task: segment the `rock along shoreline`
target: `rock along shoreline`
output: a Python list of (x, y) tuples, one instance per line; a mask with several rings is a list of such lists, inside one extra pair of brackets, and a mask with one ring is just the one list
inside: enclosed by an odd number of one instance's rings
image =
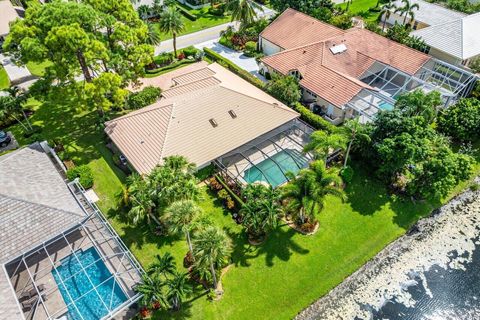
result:
[[(412, 274), (422, 277), (424, 272), (428, 270), (434, 265), (453, 268), (463, 268), (463, 263), (469, 261), (475, 248), (479, 243), (474, 240), (480, 236), (480, 191), (466, 190), (439, 209), (433, 211), (430, 216), (420, 220), (408, 230), (406, 234), (396, 240), (386, 247), (373, 258), (326, 295), (316, 301), (297, 315), (295, 319), (299, 320), (328, 319), (340, 320), (357, 318), (362, 319), (372, 319), (372, 310), (381, 308), (385, 302), (394, 297), (400, 302), (408, 306), (413, 306), (415, 302), (405, 288), (412, 284)], [(454, 259), (450, 253), (454, 251), (459, 252)], [(476, 182), (480, 183), (480, 177), (476, 177)]]

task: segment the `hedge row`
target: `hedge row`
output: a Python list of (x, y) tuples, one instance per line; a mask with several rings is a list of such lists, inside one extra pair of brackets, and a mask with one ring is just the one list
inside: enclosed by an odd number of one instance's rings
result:
[(243, 200), (236, 194), (232, 191), (230, 187), (225, 182), (220, 175), (216, 174), (215, 177), (217, 180), (224, 188), (230, 195), (239, 206), (240, 208), (245, 204)]
[(184, 64), (188, 64), (196, 62), (194, 59), (185, 59), (178, 61), (163, 67), (155, 69), (150, 70), (146, 70), (146, 73), (149, 74), (153, 75), (159, 73), (176, 68), (177, 67)]
[(181, 12), (186, 18), (192, 21), (196, 21), (197, 20), (197, 16), (191, 13), (186, 9), (179, 5), (177, 5), (177, 10)]
[(225, 58), (216, 52), (208, 48), (204, 48), (204, 53), (205, 51), (206, 56), (223, 66), (229, 70), (235, 73), (242, 78), (247, 81), (259, 88), (263, 90), (265, 89), (265, 83), (251, 74), (247, 71), (241, 68), (229, 60)]
[(296, 103), (293, 107), (295, 110), (301, 114), (301, 119), (309, 124), (316, 129), (321, 130), (328, 131), (326, 132), (332, 133), (336, 131), (337, 127), (313, 112), (299, 103)]

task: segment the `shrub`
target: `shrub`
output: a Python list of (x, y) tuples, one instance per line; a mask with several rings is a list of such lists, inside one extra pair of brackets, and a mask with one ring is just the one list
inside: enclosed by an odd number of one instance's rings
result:
[(263, 90), (265, 86), (264, 82), (254, 76), (247, 71), (241, 68), (229, 60), (212, 50), (208, 48), (204, 48), (204, 51), (207, 56), (214, 61), (218, 62), (222, 66), (235, 73), (242, 78), (247, 81), (254, 85)]
[(315, 114), (310, 110), (299, 103), (296, 103), (293, 107), (295, 110), (301, 114), (301, 119), (309, 124), (313, 127), (318, 130), (322, 130), (326, 131), (330, 133), (337, 131), (337, 127), (332, 124), (320, 116)]
[(442, 111), (438, 117), (438, 130), (456, 140), (463, 141), (474, 141), (480, 138), (480, 100), (473, 98), (459, 100), (456, 104)]
[(470, 190), (474, 192), (479, 191), (480, 189), (480, 184), (476, 183), (474, 183), (470, 186)]
[(33, 125), (31, 129), (25, 132), (23, 135), (25, 138), (29, 138), (35, 135), (37, 135), (41, 133), (42, 132), (42, 128), (39, 126)]
[(93, 174), (91, 168), (86, 165), (81, 165), (68, 170), (67, 173), (67, 178), (71, 181), (79, 177), (79, 181), (82, 186), (86, 189), (92, 188), (94, 183)]
[(225, 12), (226, 8), (226, 3), (221, 3), (210, 7), (208, 10), (208, 13), (212, 15), (219, 16), (223, 16)]
[(137, 109), (153, 104), (160, 96), (162, 92), (160, 88), (151, 86), (147, 86), (141, 91), (130, 94), (127, 99), (127, 105), (129, 109)]
[(257, 43), (254, 41), (249, 41), (245, 43), (245, 55), (250, 56), (254, 56), (257, 51)]
[(193, 14), (186, 9), (182, 7), (179, 5), (177, 5), (177, 11), (181, 12), (186, 18), (192, 21), (196, 21), (197, 20), (197, 16)]
[(192, 46), (188, 46), (190, 47), (187, 47), (182, 50), (184, 54), (187, 58), (190, 57), (195, 57), (195, 56), (199, 50), (199, 49), (196, 48)]
[(300, 87), (298, 81), (295, 77), (290, 75), (286, 76), (280, 75), (273, 75), (272, 80), (267, 83), (266, 87), (266, 91), (273, 96), (288, 105), (292, 105), (299, 101), (301, 97), (301, 92)]
[(157, 69), (147, 70), (146, 71), (147, 74), (153, 75), (157, 75), (165, 72), (169, 70), (174, 69), (181, 65), (185, 64), (189, 64), (195, 62), (195, 60), (185, 59), (184, 60), (178, 61)]
[(473, 58), (469, 64), (469, 67), (476, 73), (480, 73), (480, 57), (475, 57), (477, 58)]
[(353, 178), (354, 171), (353, 170), (350, 166), (346, 166), (340, 170), (340, 175), (345, 183), (347, 183), (347, 184), (352, 182)]

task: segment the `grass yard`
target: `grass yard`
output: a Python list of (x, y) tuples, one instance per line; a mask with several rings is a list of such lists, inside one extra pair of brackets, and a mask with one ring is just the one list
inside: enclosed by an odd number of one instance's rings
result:
[[(363, 18), (367, 21), (377, 21), (378, 17), (380, 13), (378, 12), (371, 12), (367, 10), (376, 6), (378, 2), (377, 0), (354, 0), (350, 5), (348, 11), (353, 14), (355, 15), (359, 15), (360, 13), (365, 12), (365, 17)], [(347, 7), (347, 3), (345, 2), (338, 5), (340, 8), (344, 9)]]
[(7, 74), (5, 70), (1, 65), (0, 67), (0, 90), (9, 88), (10, 84), (10, 82)]
[[(191, 9), (188, 7), (184, 6), (189, 12), (197, 16), (197, 18), (194, 22), (188, 19), (182, 15), (182, 20), (185, 26), (184, 30), (177, 36), (179, 36), (199, 31), (205, 29), (213, 27), (219, 25), (230, 22), (231, 16), (216, 16), (208, 13), (208, 7), (203, 8), (199, 9)], [(161, 40), (167, 40), (172, 38), (172, 34), (167, 34), (161, 33)], [(154, 25), (158, 28), (158, 24)]]
[[(201, 205), (207, 215), (218, 225), (224, 228), (231, 238), (233, 244), (232, 265), (222, 280), (225, 293), (221, 300), (214, 302), (208, 301), (203, 291), (198, 289), (184, 304), (182, 311), (175, 313), (165, 311), (155, 314), (156, 319), (172, 318), (177, 319), (290, 319), (312, 302), (325, 294), (376, 254), (389, 243), (406, 232), (409, 226), (438, 206), (440, 202), (420, 202), (414, 205), (411, 201), (395, 196), (389, 196), (384, 186), (379, 182), (370, 178), (362, 167), (357, 167), (353, 182), (347, 188), (348, 201), (344, 203), (335, 198), (329, 198), (321, 218), (319, 231), (311, 236), (304, 236), (285, 226), (273, 232), (262, 246), (256, 247), (249, 245), (242, 230), (223, 209), (212, 195), (205, 190)], [(76, 106), (72, 93), (56, 87), (57, 92), (49, 97), (43, 104), (38, 105), (31, 119), (34, 124), (43, 127), (41, 136), (51, 142), (55, 140), (63, 143), (76, 164), (87, 164), (92, 168), (95, 179), (95, 190), (100, 198), (100, 207), (131, 250), (144, 266), (148, 266), (157, 253), (171, 252), (180, 268), (187, 248), (184, 238), (155, 236), (148, 227), (133, 226), (124, 221), (119, 206), (125, 175), (113, 165), (111, 155), (105, 144), (102, 129), (97, 123), (97, 111), (87, 111), (84, 106)], [(29, 143), (23, 136), (19, 125), (10, 128), (22, 145)], [(478, 174), (480, 170), (478, 164), (476, 168)]]

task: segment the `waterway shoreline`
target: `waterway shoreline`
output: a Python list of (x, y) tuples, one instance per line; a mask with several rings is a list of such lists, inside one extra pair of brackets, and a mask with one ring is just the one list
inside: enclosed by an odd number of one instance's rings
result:
[[(414, 307), (415, 303), (407, 289), (409, 285), (414, 285), (413, 276), (420, 277), (433, 266), (438, 266), (446, 268), (463, 268), (463, 264), (470, 260), (475, 247), (479, 244), (477, 240), (480, 234), (480, 191), (466, 190), (439, 209), (433, 211), (431, 215), (418, 221), (405, 235), (399, 238), (386, 247), (373, 258), (326, 295), (316, 301), (297, 315), (296, 320), (331, 319), (373, 319), (373, 310), (377, 310), (393, 298), (406, 306)], [(480, 176), (475, 180), (480, 183)], [(452, 252), (457, 252), (454, 258)]]

